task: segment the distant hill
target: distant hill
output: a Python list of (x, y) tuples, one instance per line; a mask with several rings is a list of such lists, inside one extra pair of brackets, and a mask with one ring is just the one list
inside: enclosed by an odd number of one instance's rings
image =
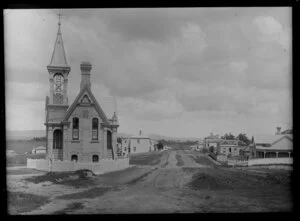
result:
[(46, 131), (44, 130), (27, 130), (25, 131), (6, 131), (6, 139), (9, 140), (30, 140), (34, 138), (35, 137), (42, 137), (46, 135)]
[[(46, 131), (44, 130), (27, 130), (25, 131), (6, 131), (6, 139), (9, 140), (30, 140), (34, 138), (35, 137), (42, 137), (46, 135)], [(173, 137), (161, 135), (154, 134), (150, 134), (148, 135), (151, 139), (156, 140), (164, 139), (167, 140), (177, 140), (184, 141), (191, 140), (189, 141), (201, 140), (200, 138), (190, 137)], [(123, 137), (128, 137), (133, 135), (134, 134), (122, 133), (118, 133), (118, 135), (116, 136)]]
[(201, 140), (200, 138), (190, 137), (173, 137), (161, 135), (153, 134), (149, 134), (149, 137), (154, 140), (159, 140), (163, 139), (166, 140), (172, 140), (187, 141), (187, 140), (192, 141)]

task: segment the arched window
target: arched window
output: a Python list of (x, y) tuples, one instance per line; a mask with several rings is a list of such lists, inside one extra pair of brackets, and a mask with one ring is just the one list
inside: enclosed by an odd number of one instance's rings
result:
[(97, 155), (93, 155), (92, 158), (93, 162), (98, 162), (99, 160), (99, 156)]
[(97, 118), (93, 118), (92, 121), (92, 140), (98, 140), (98, 120)]
[(58, 129), (56, 129), (53, 134), (53, 149), (62, 149), (62, 139), (63, 139), (62, 135), (62, 131)]
[(76, 118), (73, 118), (73, 123), (72, 138), (74, 140), (78, 140), (79, 138), (79, 120), (76, 116)]
[(71, 157), (71, 161), (76, 161), (77, 163), (78, 159), (78, 156), (76, 155), (72, 155)]

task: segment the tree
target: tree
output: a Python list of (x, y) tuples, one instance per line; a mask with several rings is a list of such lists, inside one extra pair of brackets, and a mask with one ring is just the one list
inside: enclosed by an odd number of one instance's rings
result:
[(235, 136), (234, 135), (230, 133), (229, 134), (225, 133), (227, 134), (224, 134), (224, 136), (221, 136), (221, 139), (230, 140), (234, 140), (235, 138)]
[(163, 145), (164, 146), (162, 142), (163, 141), (159, 141), (157, 145), (157, 149), (159, 150), (163, 149)]
[(251, 142), (250, 140), (245, 133), (240, 133), (237, 137), (237, 139), (243, 142), (248, 146)]

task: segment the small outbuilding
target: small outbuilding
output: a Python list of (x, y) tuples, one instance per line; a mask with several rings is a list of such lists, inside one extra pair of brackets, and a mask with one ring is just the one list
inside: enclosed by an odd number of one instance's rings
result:
[(31, 153), (34, 154), (46, 154), (46, 147), (42, 146), (38, 146), (40, 147), (35, 147), (33, 148)]

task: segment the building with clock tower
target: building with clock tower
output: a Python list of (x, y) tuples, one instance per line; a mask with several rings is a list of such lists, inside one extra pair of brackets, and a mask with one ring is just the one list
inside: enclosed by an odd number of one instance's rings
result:
[(61, 24), (59, 20), (58, 25), (58, 30), (50, 63), (47, 67), (49, 78), (50, 91), (49, 96), (46, 96), (46, 102), (45, 106), (46, 116), (45, 122), (47, 143), (47, 159), (66, 161), (91, 162), (98, 162), (102, 159), (116, 159), (118, 121), (116, 113), (105, 113), (100, 106), (92, 92), (91, 75), (92, 65), (88, 62), (82, 62), (80, 66), (81, 72), (81, 81), (78, 94), (73, 103), (69, 106), (67, 93), (68, 77), (72, 68), (68, 65), (66, 54), (64, 47), (61, 29)]

